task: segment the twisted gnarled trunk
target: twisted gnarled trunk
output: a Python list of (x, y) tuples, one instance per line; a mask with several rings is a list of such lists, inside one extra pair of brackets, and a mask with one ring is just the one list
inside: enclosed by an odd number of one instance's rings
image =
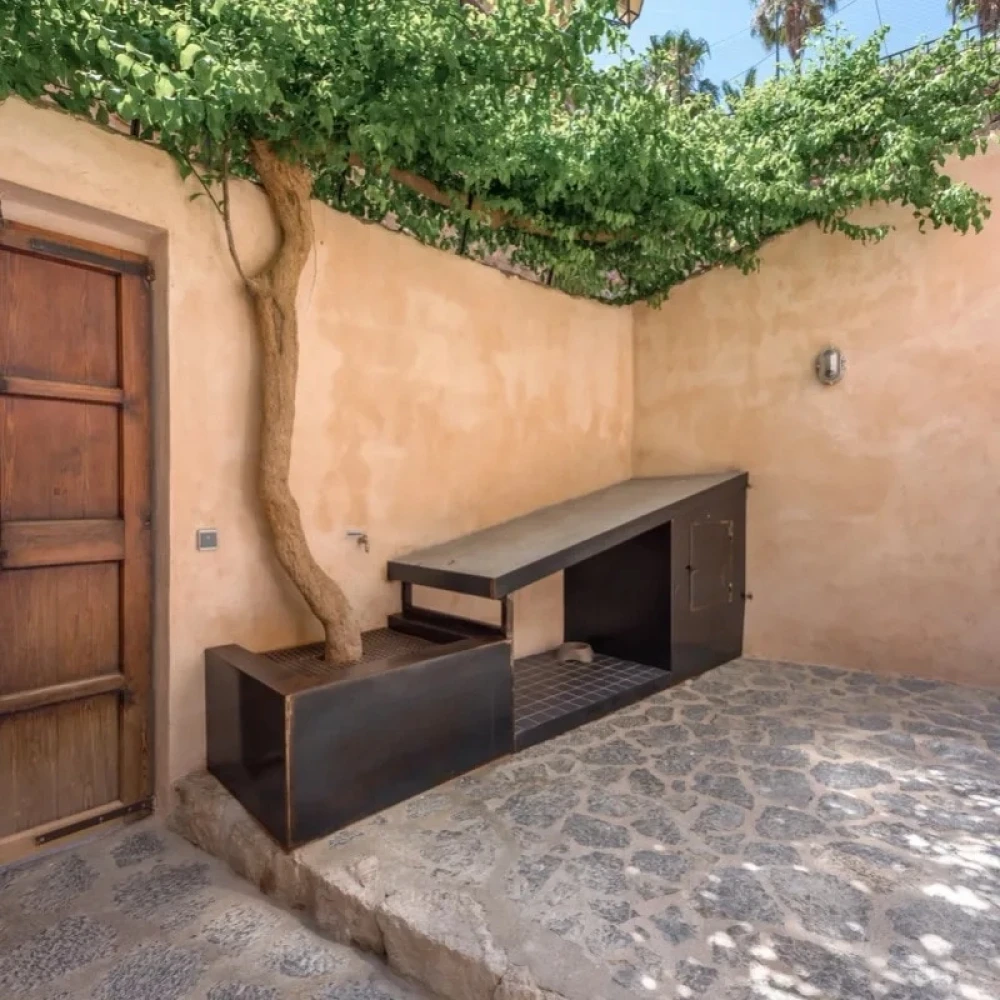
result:
[(261, 348), (261, 413), (259, 484), (260, 498), (272, 535), (278, 560), (325, 629), (325, 659), (332, 664), (347, 664), (360, 660), (362, 649), (360, 630), (353, 611), (341, 587), (316, 563), (304, 534), (300, 510), (290, 488), (289, 481), (299, 351), (296, 299), (300, 278), (314, 241), (310, 203), (312, 176), (306, 167), (281, 160), (266, 141), (254, 141), (250, 154), (279, 226), (282, 242), (260, 274), (243, 278), (252, 302)]

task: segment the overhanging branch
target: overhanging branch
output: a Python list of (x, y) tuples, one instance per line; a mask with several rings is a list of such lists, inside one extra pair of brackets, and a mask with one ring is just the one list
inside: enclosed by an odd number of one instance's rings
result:
[[(552, 231), (532, 221), (504, 211), (490, 208), (477, 198), (468, 203), (466, 194), (456, 194), (445, 192), (431, 181), (412, 172), (391, 166), (387, 172), (390, 179), (434, 203), (450, 210), (461, 211), (467, 210), (486, 216), (492, 229), (512, 228), (533, 235), (551, 238), (557, 236)], [(602, 244), (632, 239), (633, 234), (600, 231), (591, 233), (582, 233), (576, 238), (584, 242)], [(369, 169), (357, 154), (351, 153), (348, 158), (349, 165), (362, 170)], [(380, 168), (374, 168), (373, 173), (381, 173)]]

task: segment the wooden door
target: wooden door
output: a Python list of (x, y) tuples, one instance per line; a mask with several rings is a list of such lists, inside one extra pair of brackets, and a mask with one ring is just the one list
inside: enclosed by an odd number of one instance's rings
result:
[(131, 255), (7, 223), (0, 225), (0, 855), (17, 854), (110, 817), (143, 808), (151, 792), (150, 729), (151, 629), (150, 413), (150, 319), (147, 263)]

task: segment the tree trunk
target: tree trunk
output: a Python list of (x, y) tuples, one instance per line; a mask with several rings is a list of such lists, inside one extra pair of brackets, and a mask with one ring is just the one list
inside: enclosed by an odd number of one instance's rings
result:
[(978, 24), (980, 32), (983, 36), (992, 34), (1000, 30), (1000, 0), (978, 0)]
[(361, 634), (353, 611), (341, 587), (324, 572), (313, 556), (304, 533), (299, 506), (291, 492), (289, 479), (299, 352), (296, 299), (300, 278), (314, 241), (310, 204), (312, 177), (307, 168), (280, 160), (268, 143), (255, 140), (250, 155), (280, 228), (281, 242), (277, 251), (259, 275), (244, 278), (253, 306), (261, 348), (261, 414), (259, 488), (264, 513), (271, 530), (278, 560), (321, 623), (325, 633), (325, 658), (330, 664), (345, 665), (360, 660), (362, 652)]

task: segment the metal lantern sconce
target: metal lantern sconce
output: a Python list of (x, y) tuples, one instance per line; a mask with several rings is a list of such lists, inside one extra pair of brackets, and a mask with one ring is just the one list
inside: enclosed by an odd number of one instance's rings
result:
[(633, 25), (640, 15), (643, 7), (643, 0), (619, 0), (618, 5), (618, 12), (616, 20), (621, 24), (629, 28)]
[(815, 359), (815, 370), (818, 380), (824, 385), (831, 386), (837, 384), (843, 379), (846, 368), (846, 361), (841, 350), (831, 345), (819, 353)]

